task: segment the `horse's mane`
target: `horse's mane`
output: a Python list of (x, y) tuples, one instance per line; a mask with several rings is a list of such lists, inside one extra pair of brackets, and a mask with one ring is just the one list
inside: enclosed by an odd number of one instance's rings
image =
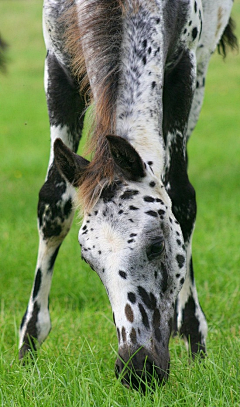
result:
[[(106, 134), (115, 134), (115, 117), (120, 67), (122, 35), (122, 18), (124, 11), (124, 0), (83, 0), (77, 6), (70, 0), (71, 4), (64, 18), (66, 26), (65, 45), (71, 58), (71, 65), (72, 71), (80, 86), (80, 92), (85, 95), (85, 99), (92, 104), (90, 116), (91, 122), (89, 139), (87, 144), (88, 152), (94, 153), (94, 157), (89, 165), (79, 188), (79, 196), (80, 202), (85, 210), (89, 210), (98, 198), (103, 187), (112, 183), (114, 176), (114, 166), (109, 149)], [(91, 89), (87, 72), (89, 73), (90, 79), (95, 81)]]

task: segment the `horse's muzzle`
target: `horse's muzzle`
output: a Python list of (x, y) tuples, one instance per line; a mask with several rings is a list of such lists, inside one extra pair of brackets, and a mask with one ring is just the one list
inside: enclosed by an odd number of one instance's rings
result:
[(116, 361), (115, 368), (116, 376), (121, 377), (121, 381), (124, 386), (145, 392), (147, 387), (152, 390), (156, 384), (163, 384), (168, 380), (170, 361), (169, 352), (166, 356), (160, 363), (157, 356), (154, 355), (148, 350), (143, 347), (140, 347), (133, 352), (133, 350), (130, 351), (127, 346), (119, 349), (119, 356)]

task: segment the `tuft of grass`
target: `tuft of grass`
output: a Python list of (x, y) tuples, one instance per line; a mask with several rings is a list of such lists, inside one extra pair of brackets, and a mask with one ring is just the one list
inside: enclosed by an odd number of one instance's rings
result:
[[(217, 55), (213, 55), (207, 79), (206, 96), (200, 120), (189, 144), (189, 164), (190, 178), (197, 191), (198, 215), (193, 245), (196, 279), (200, 300), (207, 317), (209, 326), (208, 345), (208, 357), (203, 361), (190, 362), (182, 341), (175, 339), (170, 341), (171, 369), (168, 383), (154, 392), (147, 388), (146, 395), (125, 389), (115, 377), (114, 370), (117, 348), (117, 340), (110, 307), (105, 290), (97, 276), (81, 260), (77, 241), (78, 221), (74, 222), (71, 232), (64, 243), (56, 263), (50, 305), (52, 324), (52, 331), (31, 364), (23, 367), (18, 361), (18, 328), (28, 300), (33, 280), (38, 241), (36, 222), (37, 194), (44, 180), (49, 156), (49, 129), (46, 104), (43, 88), (43, 71), (45, 52), (41, 30), (41, 3), (37, 0), (0, 0), (1, 33), (9, 45), (8, 56), (8, 74), (0, 76), (0, 133), (1, 149), (0, 172), (0, 335), (0, 406), (8, 406), (145, 406), (210, 406), (240, 406), (240, 374), (239, 275), (240, 253), (239, 249), (240, 195), (239, 181), (240, 165), (239, 111), (240, 97), (239, 55), (229, 54), (225, 62)], [(234, 3), (233, 16), (238, 24), (238, 34), (240, 38), (240, 1)]]

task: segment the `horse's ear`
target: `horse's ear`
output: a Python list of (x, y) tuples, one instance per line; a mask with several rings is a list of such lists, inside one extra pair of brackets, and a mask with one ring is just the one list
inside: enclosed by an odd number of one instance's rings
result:
[(81, 184), (81, 179), (89, 163), (89, 161), (71, 151), (62, 141), (60, 138), (55, 140), (54, 147), (54, 161), (59, 171), (72, 185), (76, 187)]
[(121, 171), (126, 178), (133, 181), (137, 181), (138, 180), (146, 175), (145, 171), (145, 167), (143, 161), (138, 153), (128, 141), (123, 138), (118, 136), (108, 135), (106, 137), (108, 141), (113, 160), (117, 166)]

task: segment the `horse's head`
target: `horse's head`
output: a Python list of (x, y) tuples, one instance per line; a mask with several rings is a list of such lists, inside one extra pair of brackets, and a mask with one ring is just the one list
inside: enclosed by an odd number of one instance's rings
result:
[[(186, 254), (181, 229), (172, 212), (170, 199), (161, 181), (155, 177), (151, 169), (141, 158), (134, 148), (124, 139), (114, 136), (108, 136), (109, 147), (116, 167), (115, 178), (111, 185), (104, 188), (96, 204), (85, 214), (79, 234), (79, 242), (82, 249), (82, 257), (100, 277), (107, 291), (113, 312), (113, 317), (117, 331), (119, 347), (119, 356), (116, 362), (116, 374), (122, 374), (122, 382), (127, 385), (131, 384), (136, 388), (154, 374), (161, 383), (168, 375), (170, 357), (168, 348), (175, 303), (177, 295), (184, 281), (185, 275)], [(55, 159), (60, 171), (75, 185), (80, 182), (88, 165), (87, 161), (71, 151), (58, 139), (55, 145)]]

